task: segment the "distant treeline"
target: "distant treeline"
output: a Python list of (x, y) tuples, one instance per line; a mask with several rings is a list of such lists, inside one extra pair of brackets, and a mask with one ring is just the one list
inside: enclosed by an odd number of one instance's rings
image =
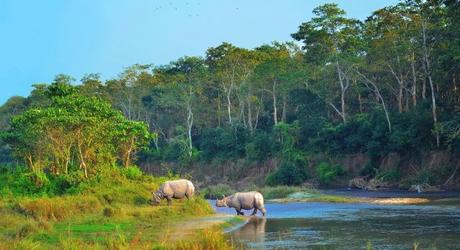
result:
[[(280, 167), (266, 179), (271, 184), (299, 184), (311, 177), (311, 173), (316, 171), (325, 182), (344, 171), (338, 165), (321, 163), (316, 169), (307, 169), (309, 156), (318, 153), (334, 156), (344, 154), (364, 153), (374, 160), (394, 152), (402, 155), (431, 150), (458, 150), (460, 145), (460, 6), (457, 0), (409, 0), (376, 11), (363, 22), (346, 16), (345, 12), (335, 4), (326, 4), (313, 9), (314, 17), (300, 25), (292, 36), (293, 42), (277, 42), (252, 49), (246, 49), (227, 43), (208, 49), (204, 57), (184, 57), (163, 66), (135, 65), (128, 68), (115, 79), (102, 81), (98, 74), (87, 74), (78, 83), (77, 90), (80, 95), (104, 99), (121, 111), (128, 120), (144, 121), (157, 136), (153, 138), (149, 147), (138, 155), (138, 161), (172, 162), (183, 167), (197, 161), (214, 161), (238, 159), (262, 162), (270, 158), (280, 158)], [(50, 106), (46, 93), (50, 85), (36, 84), (29, 97), (12, 97), (0, 109), (0, 128), (5, 131), (11, 127), (10, 118), (29, 109)], [(75, 80), (69, 76), (59, 74), (51, 85), (75, 85)], [(1, 156), (3, 162), (13, 162), (9, 146), (3, 143)], [(375, 165), (363, 168), (362, 175), (376, 175)]]

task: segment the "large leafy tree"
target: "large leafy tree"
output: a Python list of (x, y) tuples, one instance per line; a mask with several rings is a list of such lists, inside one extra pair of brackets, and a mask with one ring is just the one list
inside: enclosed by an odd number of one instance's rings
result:
[(150, 136), (147, 126), (143, 123), (127, 120), (119, 111), (112, 109), (111, 104), (94, 97), (87, 97), (76, 94), (76, 88), (70, 85), (61, 82), (50, 85), (47, 89), (51, 102), (49, 106), (41, 108), (32, 108), (12, 118), (11, 126), (5, 137), (8, 143), (12, 146), (15, 156), (24, 160), (33, 172), (46, 170), (54, 174), (67, 174), (72, 170), (81, 169), (86, 177), (96, 172), (102, 167), (114, 164), (119, 159), (126, 167), (130, 165), (133, 154), (148, 143)]
[(293, 38), (304, 43), (303, 49), (305, 50), (307, 60), (316, 64), (323, 68), (327, 69), (325, 72), (327, 76), (335, 71), (336, 76), (339, 84), (340, 108), (337, 108), (334, 103), (333, 96), (328, 93), (324, 94), (330, 98), (329, 104), (340, 116), (345, 123), (347, 120), (346, 97), (352, 81), (350, 70), (355, 57), (359, 55), (361, 43), (361, 24), (358, 20), (345, 17), (346, 12), (339, 8), (337, 4), (325, 4), (314, 9), (313, 12), (316, 16), (309, 21), (302, 23), (297, 32), (291, 35)]
[(247, 82), (259, 59), (257, 53), (246, 49), (236, 47), (228, 43), (224, 43), (219, 46), (207, 50), (206, 55), (206, 62), (210, 69), (210, 71), (213, 75), (222, 96), (225, 101), (228, 124), (233, 125), (235, 118), (234, 106), (237, 106), (238, 113), (237, 120), (243, 122), (244, 106), (247, 92), (241, 91), (242, 89), (246, 89), (248, 82)]

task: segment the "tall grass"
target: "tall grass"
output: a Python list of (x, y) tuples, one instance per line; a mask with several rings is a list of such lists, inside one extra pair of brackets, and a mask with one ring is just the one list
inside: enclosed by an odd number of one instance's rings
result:
[(226, 238), (221, 231), (217, 228), (208, 229), (202, 230), (195, 234), (192, 240), (181, 241), (173, 245), (165, 247), (168, 249), (187, 250), (230, 250), (235, 249), (233, 242)]
[(166, 178), (157, 178), (141, 175), (129, 170), (127, 174), (120, 171), (111, 173), (98, 180), (92, 180), (79, 186), (72, 194), (48, 197), (44, 196), (14, 196), (0, 199), (0, 250), (7, 249), (143, 249), (166, 248), (167, 243), (163, 244), (160, 240), (167, 229), (166, 225), (171, 225), (188, 218), (207, 215), (214, 212), (206, 200), (196, 196), (190, 200), (174, 200), (172, 206), (167, 206), (165, 201), (153, 208), (150, 204), (151, 194)]
[(263, 195), (265, 199), (277, 199), (286, 198), (290, 195), (294, 193), (301, 192), (307, 192), (316, 193), (316, 191), (309, 189), (301, 187), (295, 186), (273, 186), (275, 187), (265, 186), (267, 187), (260, 188), (260, 191)]

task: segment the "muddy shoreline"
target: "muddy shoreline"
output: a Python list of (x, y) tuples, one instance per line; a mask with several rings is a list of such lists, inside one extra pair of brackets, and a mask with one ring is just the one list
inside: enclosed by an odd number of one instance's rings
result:
[(318, 189), (319, 193), (330, 195), (335, 195), (356, 198), (423, 198), (432, 200), (433, 199), (456, 198), (460, 198), (460, 190), (450, 191), (424, 192), (419, 193), (417, 192), (412, 192), (405, 190), (398, 190), (398, 189), (379, 191), (368, 191), (359, 189), (351, 188), (334, 188), (330, 189)]

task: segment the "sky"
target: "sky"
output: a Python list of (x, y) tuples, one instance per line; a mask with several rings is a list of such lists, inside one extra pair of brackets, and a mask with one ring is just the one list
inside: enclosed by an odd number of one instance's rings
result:
[(34, 83), (50, 83), (56, 74), (68, 74), (79, 80), (87, 73), (100, 73), (103, 79), (115, 78), (124, 68), (137, 63), (142, 64), (164, 65), (183, 56), (203, 56), (207, 48), (217, 46), (224, 41), (246, 48), (252, 48), (275, 41), (291, 41), (290, 34), (296, 32), (299, 25), (312, 17), (312, 10), (319, 5), (329, 2), (335, 2), (347, 12), (348, 16), (363, 20), (375, 10), (398, 2), (398, 0), (339, 0), (333, 1), (313, 0), (80, 0), (0, 0), (0, 104), (4, 103), (8, 98), (15, 95), (28, 96)]

